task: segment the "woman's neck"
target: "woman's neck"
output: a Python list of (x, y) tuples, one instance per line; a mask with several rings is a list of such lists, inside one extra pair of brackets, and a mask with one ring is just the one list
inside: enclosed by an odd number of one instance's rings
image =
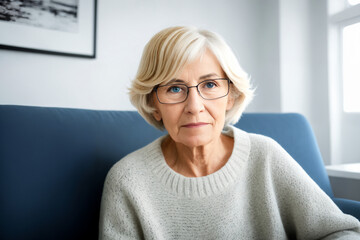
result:
[(164, 140), (162, 144), (162, 150), (166, 161), (170, 168), (182, 175), (189, 177), (199, 177), (208, 175), (213, 173), (217, 171), (225, 165), (231, 155), (234, 143), (234, 139), (228, 136), (221, 134), (219, 138), (215, 141), (210, 142), (207, 145), (194, 147), (189, 147), (180, 143), (176, 143), (169, 137)]

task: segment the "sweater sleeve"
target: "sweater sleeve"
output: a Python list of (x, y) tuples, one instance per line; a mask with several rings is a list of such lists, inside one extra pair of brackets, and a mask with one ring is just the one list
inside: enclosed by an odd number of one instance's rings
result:
[(116, 168), (113, 167), (108, 174), (105, 181), (103, 191), (100, 214), (99, 235), (99, 240), (122, 239), (142, 239), (142, 235), (143, 236), (140, 224), (130, 200), (128, 196), (121, 186), (122, 181), (125, 181), (124, 177), (115, 170)]
[(294, 159), (275, 141), (270, 140), (268, 146), (271, 167), (271, 174), (279, 205), (284, 224), (288, 235), (297, 239), (360, 239), (360, 224), (357, 219), (349, 215), (343, 214), (327, 194), (317, 185)]

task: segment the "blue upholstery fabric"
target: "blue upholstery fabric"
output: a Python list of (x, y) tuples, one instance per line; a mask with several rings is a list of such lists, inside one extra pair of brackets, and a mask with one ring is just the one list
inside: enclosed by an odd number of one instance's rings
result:
[(99, 209), (103, 183), (107, 172), (111, 166), (125, 155), (150, 142), (162, 134), (149, 125), (137, 114), (133, 112), (97, 111), (70, 109), (12, 106), (0, 106), (0, 239), (97, 239)]
[[(99, 210), (103, 183), (107, 172), (112, 165), (127, 154), (145, 145), (163, 134), (146, 123), (136, 112), (126, 111), (102, 111), (78, 109), (55, 108), (2, 105), (0, 109), (0, 239), (97, 239)], [(331, 189), (318, 148), (311, 129), (307, 122), (300, 114), (245, 114), (237, 126), (247, 131), (267, 135), (275, 139), (290, 153), (329, 196), (333, 197)], [(341, 206), (348, 206), (345, 202), (341, 202)], [(351, 207), (346, 208), (351, 214)]]
[(360, 220), (360, 202), (347, 199), (337, 198), (333, 198), (333, 200), (337, 205), (344, 213), (349, 214), (355, 217)]

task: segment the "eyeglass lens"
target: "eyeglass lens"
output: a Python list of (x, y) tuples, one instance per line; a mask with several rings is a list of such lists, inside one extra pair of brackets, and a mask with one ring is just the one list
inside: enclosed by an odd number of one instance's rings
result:
[(182, 102), (186, 100), (188, 96), (189, 88), (193, 88), (196, 87), (201, 97), (207, 100), (211, 100), (223, 97), (227, 95), (229, 90), (229, 79), (213, 79), (211, 80), (206, 80), (201, 82), (196, 86), (188, 86), (184, 84), (172, 84), (162, 85), (158, 86), (156, 92), (158, 99), (160, 103), (178, 103)]

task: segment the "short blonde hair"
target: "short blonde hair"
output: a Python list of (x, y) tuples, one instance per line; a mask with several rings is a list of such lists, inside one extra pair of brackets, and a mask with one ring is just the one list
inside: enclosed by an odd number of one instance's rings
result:
[(240, 118), (245, 108), (251, 100), (253, 96), (253, 90), (251, 89), (250, 80), (246, 72), (243, 71), (234, 54), (222, 37), (215, 33), (205, 30), (201, 30), (194, 27), (182, 27), (181, 26), (167, 28), (154, 35), (145, 47), (136, 76), (129, 91), (131, 103), (135, 106), (147, 122), (159, 129), (164, 129), (163, 121), (157, 121), (153, 116), (154, 111), (152, 93), (155, 86), (169, 81), (175, 77), (180, 72), (184, 65), (199, 57), (208, 49), (215, 55), (227, 77), (232, 83), (230, 97), (234, 98), (234, 104), (232, 108), (226, 112), (225, 124), (235, 124)]

